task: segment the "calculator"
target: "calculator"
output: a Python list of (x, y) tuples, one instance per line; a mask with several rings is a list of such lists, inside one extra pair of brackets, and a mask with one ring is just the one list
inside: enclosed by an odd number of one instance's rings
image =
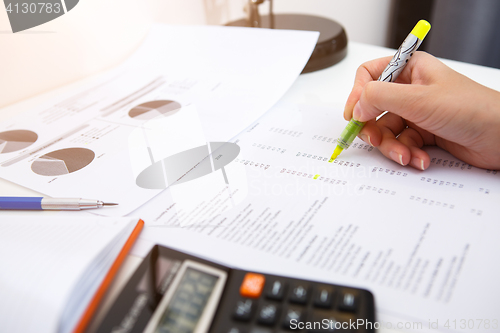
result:
[(368, 290), (263, 273), (230, 268), (156, 244), (144, 259), (122, 290), (97, 328), (97, 332), (120, 333), (248, 333), (325, 332), (375, 332), (375, 308), (373, 295)]

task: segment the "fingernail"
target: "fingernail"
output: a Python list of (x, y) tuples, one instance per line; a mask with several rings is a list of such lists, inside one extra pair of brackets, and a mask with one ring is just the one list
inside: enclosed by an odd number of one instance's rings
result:
[(422, 169), (420, 170), (425, 170), (424, 165), (424, 161), (421, 159), (414, 157), (412, 160), (412, 164), (416, 167)]
[(391, 151), (389, 154), (391, 158), (392, 159), (396, 162), (402, 165), (405, 165), (403, 164), (402, 155), (394, 151)]
[(353, 118), (354, 120), (358, 120), (361, 115), (361, 109), (359, 104), (359, 100), (355, 105), (353, 111)]
[(370, 137), (369, 135), (361, 134), (360, 135), (360, 139), (368, 143), (372, 146), (373, 146), (373, 143), (372, 145)]

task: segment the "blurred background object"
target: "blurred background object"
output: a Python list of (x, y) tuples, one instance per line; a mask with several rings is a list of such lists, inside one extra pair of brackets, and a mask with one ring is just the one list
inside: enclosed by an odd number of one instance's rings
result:
[(273, 0), (266, 0), (269, 4), (269, 12), (266, 14), (260, 14), (259, 6), (265, 2), (265, 0), (248, 0), (244, 8), (246, 13), (246, 17), (230, 22), (225, 25), (230, 26), (295, 30), (319, 31), (320, 35), (312, 54), (302, 72), (307, 73), (323, 69), (331, 66), (342, 60), (347, 55), (347, 36), (344, 29), (340, 24), (333, 20), (315, 15), (295, 14), (275, 14), (273, 11)]
[(414, 23), (422, 18), (427, 19), (432, 25), (432, 31), (423, 43), (420, 48), (438, 57), (461, 61), (491, 67), (500, 68), (500, 1), (496, 0), (427, 0), (413, 1), (393, 0), (392, 27), (388, 46), (396, 48), (404, 37), (404, 32), (411, 28)]

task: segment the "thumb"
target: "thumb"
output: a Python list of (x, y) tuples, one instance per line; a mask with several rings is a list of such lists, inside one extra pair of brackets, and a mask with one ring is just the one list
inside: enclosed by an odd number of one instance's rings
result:
[(374, 119), (382, 113), (386, 111), (396, 114), (412, 122), (416, 123), (424, 116), (421, 112), (424, 108), (426, 89), (425, 85), (411, 84), (405, 84), (377, 81), (367, 82), (364, 88), (360, 98), (354, 107), (353, 112), (353, 119), (362, 122)]

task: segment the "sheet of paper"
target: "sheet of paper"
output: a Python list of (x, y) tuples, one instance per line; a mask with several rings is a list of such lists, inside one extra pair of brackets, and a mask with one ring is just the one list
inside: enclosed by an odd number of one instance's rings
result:
[(92, 216), (71, 218), (63, 217), (42, 217), (29, 214), (23, 217), (3, 215), (0, 224), (0, 263), (2, 268), (0, 272), (0, 310), (2, 318), (0, 322), (0, 332), (71, 332), (98, 286), (137, 222), (137, 218), (105, 218)]
[[(436, 331), (436, 321), (440, 331), (466, 332), (473, 324), (475, 332), (490, 332), (500, 319), (498, 302), (500, 270), (493, 262), (499, 252), (500, 176), (496, 171), (478, 169), (462, 162), (438, 148), (426, 148), (431, 157), (431, 167), (423, 172), (391, 162), (359, 139), (333, 163), (327, 163), (335, 145), (334, 141), (345, 125), (341, 111), (290, 105), (279, 105), (244, 131), (234, 142), (240, 149), (236, 158), (224, 168), (188, 182), (175, 184), (132, 214), (144, 219), (147, 225), (141, 236), (142, 244), (135, 249), (135, 254), (144, 256), (148, 242), (162, 244), (237, 267), (362, 287), (374, 291), (380, 321), (396, 318), (416, 331)], [(231, 145), (213, 153), (214, 157), (230, 153)]]
[(164, 26), (159, 25), (154, 27), (139, 50), (121, 66), (102, 75), (91, 85), (0, 124), (0, 177), (53, 197), (82, 197), (120, 203), (117, 207), (98, 211), (104, 215), (125, 215), (153, 197), (174, 180), (170, 179), (155, 187), (138, 182), (138, 177), (145, 169), (166, 158), (186, 151), (191, 157), (182, 167), (188, 170), (208, 154), (188, 151), (204, 146), (210, 148), (210, 142), (224, 142), (230, 140), (269, 109), (287, 90), (304, 67), (313, 49), (318, 36), (317, 32), (217, 27)]

